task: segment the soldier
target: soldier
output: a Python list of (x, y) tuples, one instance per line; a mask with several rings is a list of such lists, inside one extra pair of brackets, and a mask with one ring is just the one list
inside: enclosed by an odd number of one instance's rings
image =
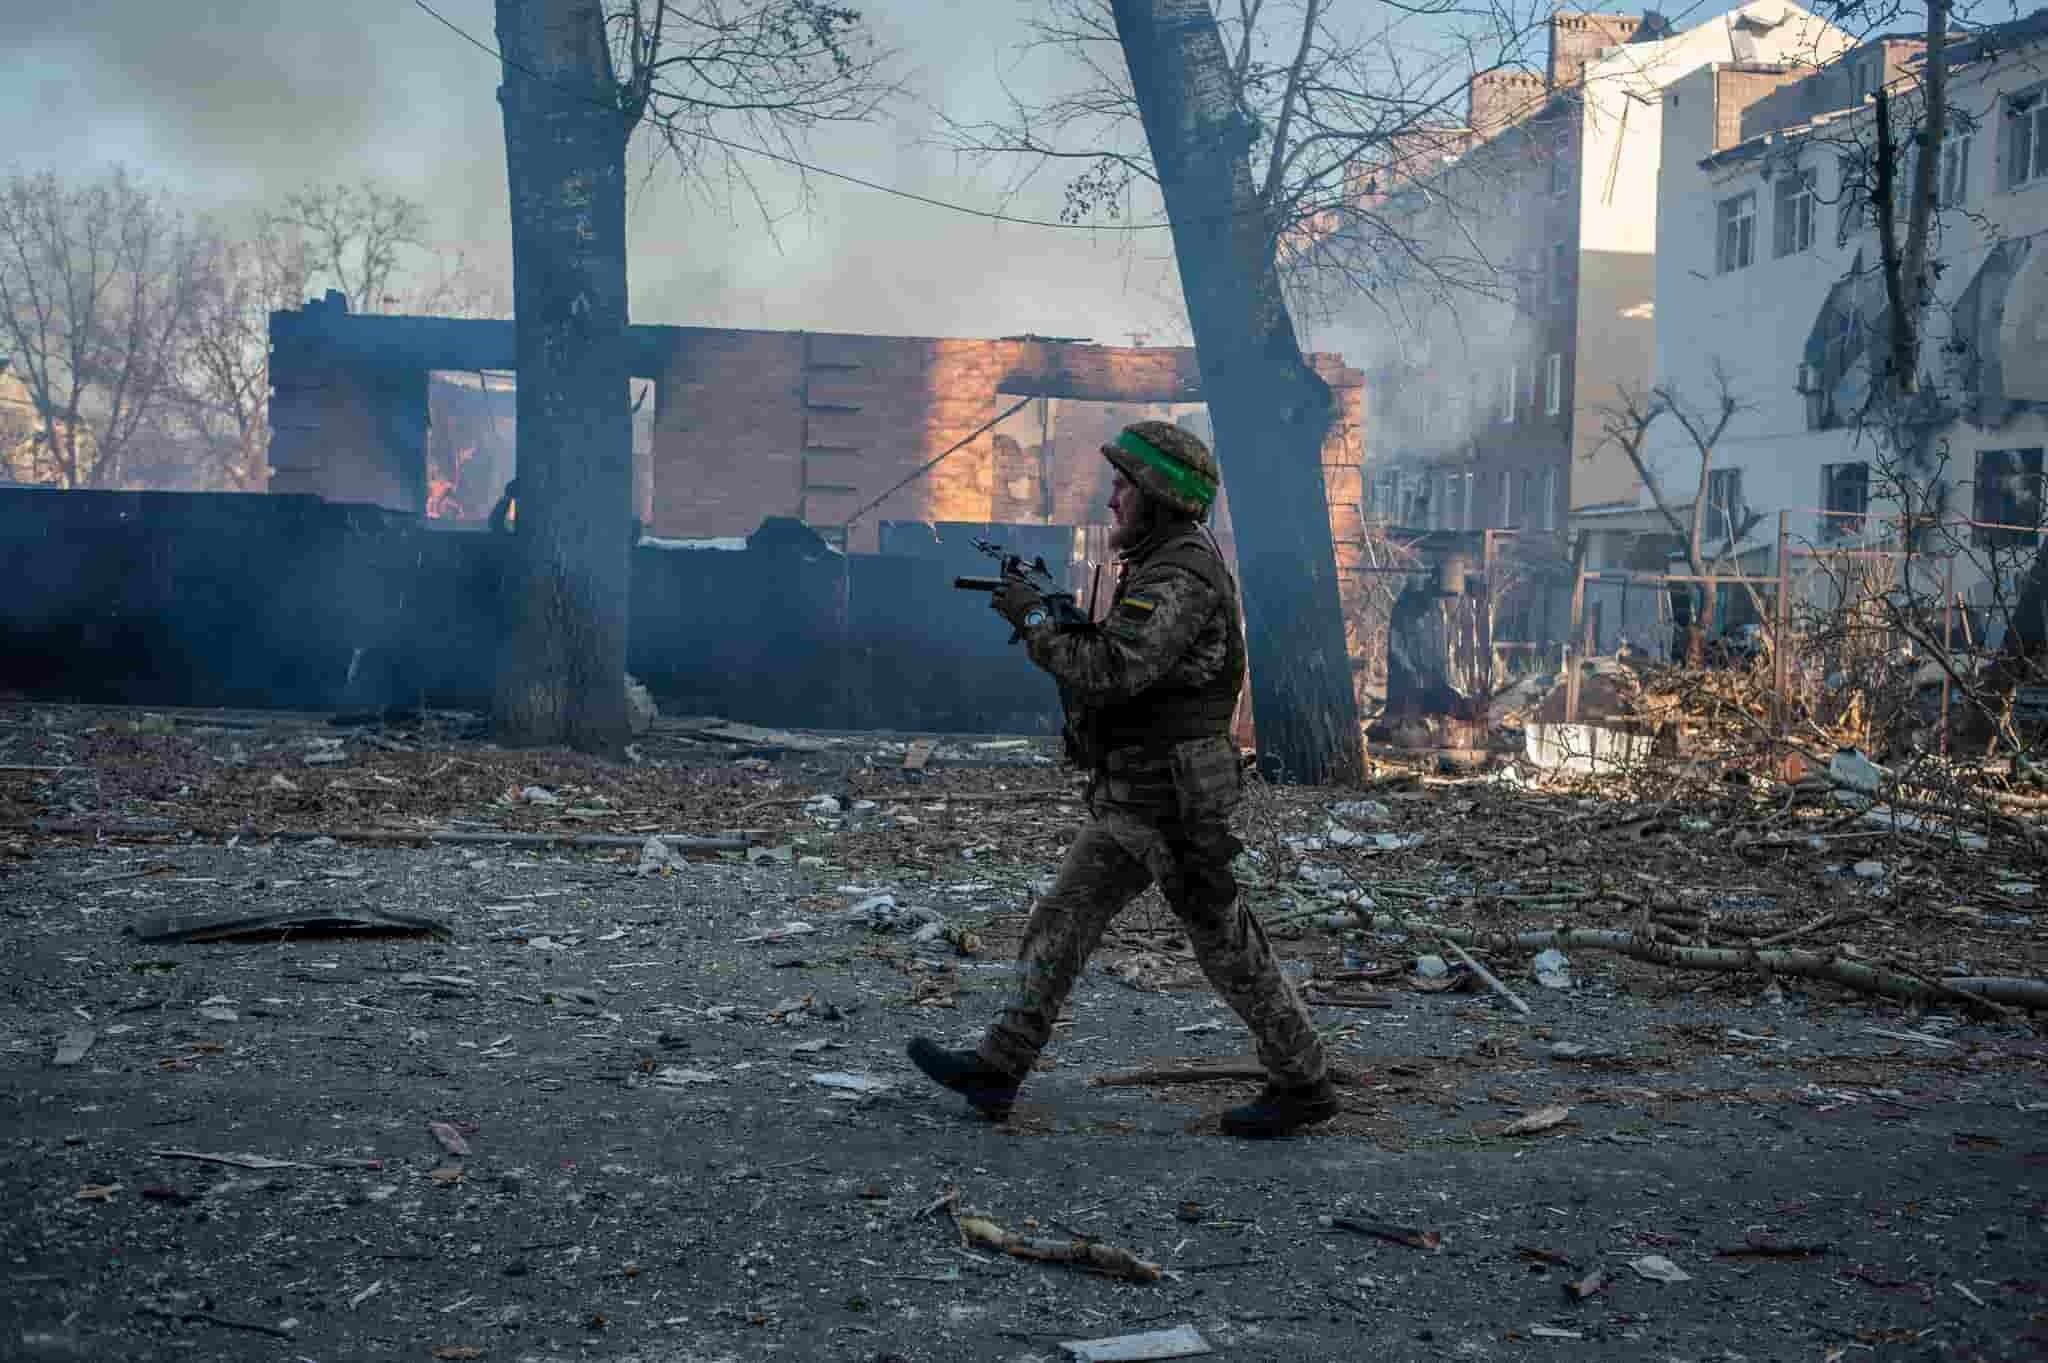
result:
[(1102, 451), (1116, 470), (1110, 505), (1121, 568), (1112, 609), (1096, 629), (1060, 630), (1031, 586), (1012, 580), (992, 604), (1018, 630), (1032, 661), (1056, 678), (1068, 706), (1069, 754), (1090, 773), (1089, 817), (1069, 850), (1054, 887), (1035, 907), (1022, 943), (1016, 993), (975, 1050), (948, 1050), (921, 1036), (909, 1043), (908, 1056), (927, 1077), (958, 1093), (989, 1120), (1005, 1120), (1078, 975), (1113, 916), (1155, 880), (1184, 927), (1208, 981), (1248, 1025), (1270, 1079), (1260, 1096), (1221, 1115), (1226, 1134), (1274, 1138), (1337, 1115), (1341, 1105), (1325, 1069), (1323, 1049), (1304, 1005), (1280, 972), (1264, 930), (1239, 895), (1230, 864), (1243, 845), (1230, 833), (1229, 818), (1242, 797), (1242, 770), (1228, 730), (1246, 672), (1238, 590), (1203, 522), (1217, 490), (1219, 468), (1203, 442), (1170, 423), (1146, 420), (1127, 427)]

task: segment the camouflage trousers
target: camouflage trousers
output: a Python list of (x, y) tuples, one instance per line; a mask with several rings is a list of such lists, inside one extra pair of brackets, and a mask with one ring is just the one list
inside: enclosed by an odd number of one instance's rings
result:
[(1021, 947), (1017, 981), (1011, 1002), (986, 1034), (979, 1049), (980, 1058), (1008, 1074), (1026, 1076), (1045, 1044), (1079, 973), (1115, 915), (1156, 880), (1184, 929), (1208, 981), (1251, 1030), (1259, 1059), (1275, 1081), (1295, 1086), (1323, 1079), (1326, 1059), (1308, 1011), (1281, 972), (1264, 930), (1240, 898), (1229, 864), (1241, 847), (1223, 817), (1189, 822), (1115, 804), (1100, 804), (1069, 850), (1051, 892), (1036, 904)]

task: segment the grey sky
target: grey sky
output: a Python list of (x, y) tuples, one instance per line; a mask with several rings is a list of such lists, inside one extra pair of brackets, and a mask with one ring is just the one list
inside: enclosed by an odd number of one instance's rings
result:
[[(403, 0), (76, 0), (69, 6), (0, 6), (0, 125), (10, 129), (7, 170), (87, 172), (119, 161), (203, 207), (233, 208), (273, 199), (306, 183), (374, 176), (428, 203), (440, 237), (484, 263), (502, 262), (507, 240), (502, 134), (495, 99), (496, 63)], [(649, 322), (990, 336), (1029, 330), (1123, 342), (1134, 329), (1164, 340), (1182, 323), (1163, 231), (1134, 244), (1121, 236), (992, 224), (827, 180), (815, 180), (806, 213), (786, 172), (762, 165), (759, 180), (783, 216), (771, 236), (758, 213), (742, 203), (720, 212), (664, 175), (634, 192), (632, 276), (635, 317)], [(1001, 206), (1000, 184), (928, 143), (931, 107), (970, 117), (1000, 112), (999, 75), (1033, 81), (1013, 51), (1028, 0), (880, 0), (862, 7), (886, 44), (899, 50), (913, 93), (890, 123), (828, 131), (815, 141), (813, 160), (924, 194), (992, 209)], [(478, 38), (493, 42), (491, 0), (436, 0), (436, 8)], [(1058, 216), (1056, 185), (1009, 205), (1030, 216)]]

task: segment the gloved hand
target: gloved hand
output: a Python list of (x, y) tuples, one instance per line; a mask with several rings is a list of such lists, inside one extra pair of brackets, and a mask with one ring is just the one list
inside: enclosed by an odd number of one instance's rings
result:
[(1044, 609), (1044, 597), (1028, 583), (1011, 578), (1000, 591), (992, 593), (990, 598), (992, 608), (1010, 622), (1013, 627), (1021, 631), (1025, 618), (1033, 609)]

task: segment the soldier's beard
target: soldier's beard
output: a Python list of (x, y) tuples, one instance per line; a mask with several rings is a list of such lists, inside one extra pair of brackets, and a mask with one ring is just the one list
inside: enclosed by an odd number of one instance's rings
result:
[(1122, 552), (1135, 547), (1151, 535), (1158, 522), (1157, 508), (1148, 500), (1139, 498), (1135, 507), (1127, 513), (1120, 514), (1110, 534), (1109, 543), (1112, 550)]

